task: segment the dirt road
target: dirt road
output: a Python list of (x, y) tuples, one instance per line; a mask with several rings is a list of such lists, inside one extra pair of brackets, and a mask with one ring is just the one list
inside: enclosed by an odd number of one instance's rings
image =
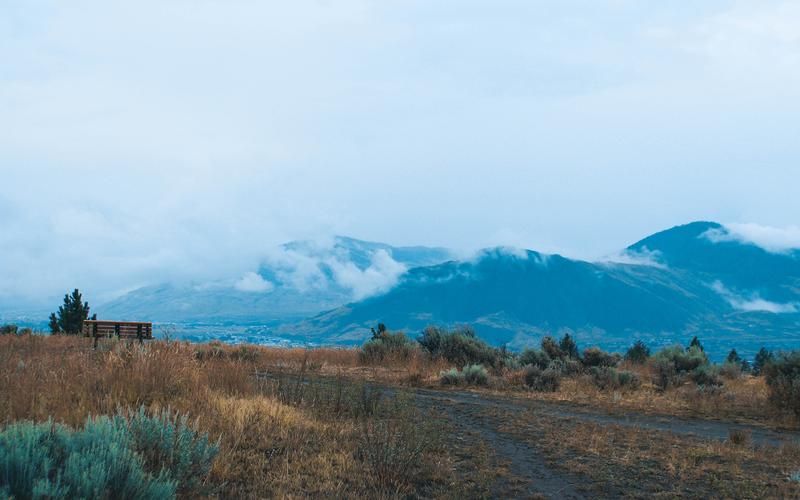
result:
[[(632, 496), (641, 496), (647, 489), (636, 489), (639, 482), (634, 478), (610, 482), (615, 488), (599, 486), (586, 476), (571, 470), (553, 459), (552, 449), (546, 449), (537, 442), (537, 437), (551, 427), (578, 429), (592, 423), (599, 426), (642, 431), (655, 442), (659, 439), (673, 439), (671, 446), (680, 448), (680, 443), (721, 442), (727, 441), (733, 428), (749, 436), (749, 447), (777, 447), (784, 444), (800, 442), (800, 432), (765, 429), (747, 425), (707, 420), (652, 416), (641, 414), (610, 415), (577, 408), (564, 404), (465, 392), (418, 389), (414, 391), (417, 406), (423, 411), (443, 414), (452, 424), (452, 432), (461, 440), (480, 441), (493, 452), (496, 461), (507, 473), (494, 479), (491, 488), (491, 496), (511, 498), (570, 498)], [(651, 493), (674, 488), (668, 481), (656, 474), (651, 477), (641, 477), (638, 481), (650, 481), (648, 488)], [(703, 496), (709, 492), (698, 486), (698, 490), (686, 489), (681, 491), (682, 496)], [(509, 430), (511, 420), (515, 422), (513, 431)], [(621, 475), (627, 473), (624, 469), (616, 472)]]

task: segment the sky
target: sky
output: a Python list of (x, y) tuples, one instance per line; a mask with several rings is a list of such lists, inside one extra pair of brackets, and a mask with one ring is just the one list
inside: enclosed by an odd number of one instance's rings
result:
[(589, 259), (605, 256), (653, 232), (693, 220), (723, 221), (773, 240), (799, 238), (800, 200), (800, 3), (792, 1), (474, 0), (335, 1), (139, 0), (135, 2), (6, 0), (0, 3), (0, 284), (0, 306), (53, 297), (77, 286), (102, 299), (154, 282), (240, 277), (239, 287), (265, 289), (252, 273), (269, 249), (285, 241), (341, 234), (399, 245), (440, 245), (464, 251), (495, 245), (509, 245)]

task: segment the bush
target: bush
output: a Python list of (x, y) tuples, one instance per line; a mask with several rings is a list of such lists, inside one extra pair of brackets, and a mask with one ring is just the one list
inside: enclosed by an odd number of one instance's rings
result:
[(423, 335), (417, 340), (421, 347), (429, 353), (432, 358), (441, 358), (458, 365), (475, 364), (487, 365), (496, 368), (500, 368), (505, 357), (500, 350), (490, 346), (478, 338), (470, 327), (459, 327), (449, 331), (438, 327), (430, 326), (424, 330)]
[(740, 378), (742, 374), (743, 369), (741, 364), (726, 361), (719, 368), (719, 375), (725, 378), (730, 380), (734, 380)]
[(579, 351), (577, 345), (570, 335), (566, 333), (559, 342), (559, 349), (563, 352), (565, 356), (574, 359), (579, 359)]
[(638, 364), (644, 364), (650, 356), (650, 350), (641, 340), (637, 340), (627, 351), (625, 355), (625, 360), (630, 362)]
[(440, 383), (443, 385), (459, 385), (462, 380), (459, 372), (457, 368), (452, 368), (446, 371), (442, 371), (440, 374)]
[(523, 377), (526, 385), (535, 391), (546, 392), (555, 392), (559, 389), (562, 376), (558, 368), (551, 366), (544, 370), (535, 365), (529, 365), (525, 370)]
[(671, 361), (663, 359), (655, 359), (653, 365), (654, 372), (653, 383), (657, 390), (662, 391), (662, 392), (672, 386), (678, 386), (682, 384), (683, 380), (682, 376), (677, 371), (674, 364)]
[(701, 365), (692, 371), (690, 375), (691, 380), (697, 385), (703, 387), (717, 387), (723, 385), (723, 383), (719, 376), (718, 372), (714, 367), (707, 365)]
[(17, 325), (13, 324), (7, 324), (0, 326), (0, 335), (17, 334), (18, 330), (18, 329)]
[(641, 383), (639, 377), (635, 373), (628, 371), (618, 371), (614, 368), (605, 366), (599, 367), (592, 367), (591, 370), (592, 379), (596, 386), (602, 390), (613, 389), (629, 389), (634, 390), (640, 387)]
[(478, 363), (473, 365), (465, 365), (460, 373), (455, 367), (440, 373), (440, 381), (442, 385), (487, 385), (489, 381), (489, 377), (485, 368)]
[(759, 375), (763, 372), (765, 367), (774, 360), (774, 354), (770, 351), (763, 347), (762, 347), (755, 356), (753, 364), (752, 369), (754, 375)]
[(770, 391), (770, 401), (778, 407), (790, 410), (794, 412), (796, 416), (800, 418), (800, 351), (792, 351), (787, 353), (781, 353), (771, 361), (764, 366), (763, 371), (766, 376), (766, 381)]
[(561, 359), (566, 357), (565, 353), (561, 350), (554, 338), (550, 336), (544, 336), (541, 341), (541, 346), (542, 350), (547, 354), (550, 359)]
[(584, 350), (582, 361), (584, 366), (591, 367), (612, 367), (617, 365), (620, 360), (619, 354), (606, 352), (596, 347), (592, 347)]
[(74, 430), (51, 421), (40, 424), (25, 421), (12, 424), (0, 432), (0, 496), (20, 498), (173, 498), (178, 490), (190, 492), (207, 473), (219, 447), (208, 443), (207, 435), (198, 436), (187, 424), (185, 417), (172, 416), (167, 412), (151, 417), (141, 410), (136, 413), (121, 413), (112, 417), (89, 418), (82, 429)]
[(709, 363), (706, 355), (697, 345), (684, 350), (679, 344), (671, 347), (667, 347), (659, 351), (655, 356), (656, 360), (666, 362), (673, 365), (677, 373), (681, 373), (693, 371), (700, 366)]
[(519, 357), (520, 364), (524, 366), (529, 365), (538, 367), (543, 370), (547, 368), (551, 361), (551, 358), (542, 350), (526, 348)]
[(371, 364), (383, 362), (391, 359), (398, 360), (406, 360), (412, 357), (415, 346), (414, 343), (401, 332), (394, 333), (383, 330), (378, 333), (374, 334), (372, 338), (364, 343), (359, 354), (361, 362)]
[(467, 385), (487, 385), (489, 380), (488, 374), (486, 370), (482, 365), (476, 364), (472, 365), (468, 365), (463, 368), (461, 375), (463, 376), (464, 380)]

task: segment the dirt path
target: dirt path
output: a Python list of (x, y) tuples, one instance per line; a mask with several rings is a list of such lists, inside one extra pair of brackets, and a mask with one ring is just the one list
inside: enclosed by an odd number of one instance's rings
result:
[(614, 415), (578, 410), (566, 404), (516, 398), (491, 396), (468, 392), (440, 391), (425, 389), (419, 389), (414, 392), (421, 398), (437, 398), (463, 404), (499, 408), (513, 412), (534, 412), (553, 417), (574, 419), (598, 423), (635, 427), (697, 437), (701, 439), (724, 440), (728, 439), (731, 428), (750, 433), (753, 444), (777, 446), (785, 442), (800, 442), (800, 431), (773, 430), (745, 424), (667, 416), (655, 416), (637, 413), (628, 413), (621, 415)]
[(705, 440), (726, 441), (732, 428), (750, 432), (752, 444), (776, 446), (784, 442), (800, 442), (800, 432), (772, 430), (741, 424), (673, 417), (660, 417), (641, 414), (611, 415), (580, 410), (565, 404), (509, 397), (492, 396), (468, 392), (419, 389), (413, 391), (417, 406), (424, 411), (437, 411), (447, 416), (454, 425), (455, 437), (459, 439), (471, 434), (483, 442), (509, 474), (495, 477), (491, 486), (492, 496), (499, 498), (578, 498), (604, 496), (595, 489), (592, 494), (592, 481), (547, 460), (542, 450), (525, 438), (525, 434), (540, 432), (536, 422), (542, 419), (531, 419), (531, 426), (522, 429), (523, 434), (513, 434), (500, 430), (504, 419), (493, 418), (491, 410), (499, 410), (503, 413), (520, 415), (529, 414), (543, 417), (547, 420), (573, 421), (577, 426), (584, 422), (624, 426), (663, 432)]
[(581, 483), (580, 479), (571, 475), (556, 471), (548, 465), (546, 461), (536, 448), (507, 434), (497, 431), (495, 422), (474, 412), (475, 407), (471, 404), (453, 403), (452, 399), (441, 397), (429, 391), (423, 394), (417, 393), (416, 401), (419, 408), (425, 411), (438, 411), (445, 414), (452, 421), (460, 435), (471, 433), (487, 444), (494, 454), (508, 470), (509, 475), (498, 478), (492, 486), (492, 496), (496, 498), (525, 497), (529, 498), (543, 495), (548, 498), (580, 499), (585, 497), (575, 489)]

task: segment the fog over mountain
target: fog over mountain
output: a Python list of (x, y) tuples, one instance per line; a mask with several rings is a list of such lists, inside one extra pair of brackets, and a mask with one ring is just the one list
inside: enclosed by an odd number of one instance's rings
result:
[(369, 334), (369, 328), (380, 321), (407, 332), (418, 332), (428, 325), (469, 325), (490, 342), (519, 348), (535, 343), (544, 335), (569, 332), (586, 342), (620, 348), (637, 338), (645, 338), (657, 344), (669, 344), (699, 334), (716, 355), (733, 341), (748, 354), (759, 343), (770, 342), (792, 346), (800, 340), (800, 253), (796, 249), (763, 247), (751, 240), (745, 241), (725, 226), (710, 222), (696, 222), (657, 233), (626, 248), (621, 262), (588, 262), (526, 250), (495, 248), (478, 253), (473, 259), (411, 269), (392, 290), (333, 310), (278, 330), (281, 335), (342, 343), (361, 343)]

